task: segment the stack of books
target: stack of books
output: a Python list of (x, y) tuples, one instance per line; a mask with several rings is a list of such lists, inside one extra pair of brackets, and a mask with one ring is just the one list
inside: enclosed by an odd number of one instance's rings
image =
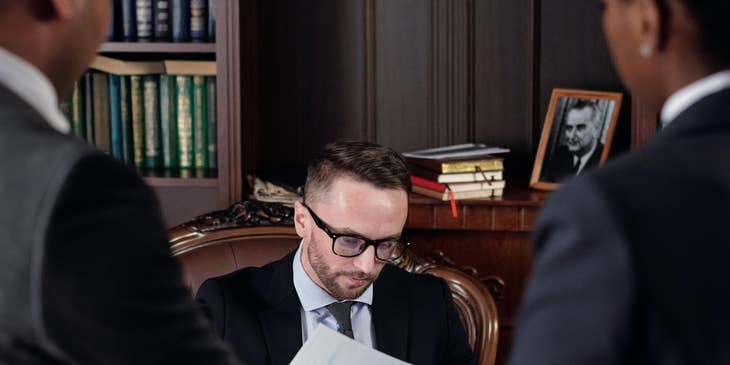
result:
[(509, 152), (508, 149), (479, 144), (462, 144), (452, 146), (409, 152), (403, 154), (410, 170), (413, 192), (442, 200), (456, 200), (498, 197), (502, 196), (505, 187), (503, 158), (496, 154)]
[(91, 65), (92, 70), (76, 83), (72, 97), (67, 101), (65, 110), (71, 122), (74, 134), (129, 165), (148, 172), (164, 172), (163, 176), (177, 176), (181, 170), (195, 170), (194, 174), (183, 173), (179, 176), (211, 177), (216, 175), (217, 163), (217, 122), (215, 62), (187, 61), (136, 62), (117, 60), (99, 56)]

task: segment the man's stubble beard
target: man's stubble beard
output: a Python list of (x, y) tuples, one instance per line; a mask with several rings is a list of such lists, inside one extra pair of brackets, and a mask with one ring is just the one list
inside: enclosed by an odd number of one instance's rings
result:
[[(377, 278), (377, 276), (372, 276), (362, 272), (352, 271), (347, 271), (331, 272), (329, 266), (325, 262), (324, 255), (316, 250), (311, 240), (307, 248), (308, 259), (315, 274), (323, 285), (325, 290), (333, 297), (339, 301), (355, 299), (361, 296), (372, 284)], [(362, 279), (368, 279), (369, 284), (355, 290), (344, 288), (338, 284), (336, 279), (342, 276), (348, 277), (353, 276)]]

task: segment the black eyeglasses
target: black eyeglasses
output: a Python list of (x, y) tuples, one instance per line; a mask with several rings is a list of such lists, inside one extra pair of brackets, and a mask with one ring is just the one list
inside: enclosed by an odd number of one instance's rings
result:
[(327, 226), (308, 206), (303, 204), (312, 217), (316, 225), (328, 235), (332, 240), (332, 250), (334, 254), (343, 257), (355, 257), (361, 254), (366, 250), (369, 245), (375, 247), (375, 254), (376, 258), (382, 261), (393, 261), (399, 258), (403, 255), (410, 244), (404, 236), (398, 239), (388, 238), (376, 240), (372, 240), (359, 235), (349, 234), (341, 234), (333, 233)]

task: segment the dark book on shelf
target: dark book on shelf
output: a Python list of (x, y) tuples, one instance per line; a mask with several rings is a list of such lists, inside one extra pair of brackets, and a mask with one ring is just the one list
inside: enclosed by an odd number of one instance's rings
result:
[(194, 167), (193, 152), (193, 89), (191, 76), (179, 75), (175, 77), (176, 81), (177, 101), (177, 117), (179, 163), (180, 169), (191, 169)]
[(216, 5), (215, 7), (216, 0), (208, 0), (208, 29), (207, 27), (208, 35), (208, 42), (215, 42), (216, 38)]
[(119, 106), (120, 114), (121, 134), (120, 138), (122, 153), (122, 159), (127, 165), (132, 166), (134, 165), (134, 149), (133, 140), (132, 119), (131, 96), (131, 83), (130, 76), (120, 76), (119, 95)]
[(154, 32), (153, 21), (154, 23), (152, 0), (136, 0), (136, 9), (137, 31), (137, 37), (138, 41), (152, 41)]
[(94, 119), (93, 100), (94, 94), (92, 72), (86, 72), (83, 77), (84, 85), (84, 112), (85, 124), (84, 128), (85, 134), (84, 139), (88, 142), (92, 144), (94, 143)]
[(201, 42), (207, 41), (208, 35), (207, 27), (208, 23), (208, 4), (207, 0), (190, 0), (190, 36), (192, 41)]
[(169, 75), (160, 75), (160, 127), (162, 142), (163, 167), (167, 169), (174, 169), (179, 167), (178, 156), (177, 109), (177, 103), (175, 83), (175, 76)]
[(208, 133), (207, 90), (206, 77), (201, 75), (196, 75), (192, 77), (193, 79), (193, 135), (194, 167), (197, 169), (208, 169)]
[(174, 42), (186, 42), (190, 41), (190, 0), (172, 0), (172, 34)]
[(136, 9), (137, 7), (136, 0), (121, 0), (122, 10), (121, 16), (122, 32), (123, 40), (128, 41), (137, 41), (137, 26)]
[(122, 151), (121, 130), (120, 89), (120, 76), (112, 74), (107, 74), (109, 87), (109, 97), (108, 101), (109, 105), (110, 136), (111, 150), (112, 155), (118, 160), (123, 161), (124, 159)]
[(145, 132), (145, 168), (150, 169), (159, 169), (162, 165), (162, 157), (160, 131), (159, 92), (158, 75), (146, 75), (142, 77), (144, 92), (144, 104), (145, 114), (144, 118)]
[(83, 88), (83, 77), (75, 83), (72, 98), (72, 103), (71, 107), (72, 111), (71, 123), (72, 127), (72, 131), (74, 135), (85, 140), (85, 105), (84, 98), (85, 94)]
[(134, 166), (139, 169), (145, 169), (145, 155), (144, 116), (145, 112), (144, 107), (144, 93), (143, 89), (142, 76), (136, 75), (132, 75), (130, 78), (131, 102), (132, 117), (133, 145)]
[(216, 85), (217, 85), (215, 76), (206, 76), (207, 90), (207, 101), (208, 121), (207, 125), (208, 135), (208, 169), (217, 169), (217, 124)]
[(172, 40), (172, 24), (170, 0), (154, 0), (154, 32), (155, 40), (164, 42)]
[(107, 41), (113, 42), (123, 40), (124, 36), (123, 31), (122, 16), (123, 12), (122, 7), (122, 0), (112, 0), (110, 8), (110, 17), (107, 35)]
[(94, 123), (94, 143), (97, 148), (107, 153), (111, 153), (110, 138), (110, 124), (109, 101), (109, 87), (107, 75), (103, 73), (93, 72), (92, 75), (94, 92), (92, 101), (93, 105)]

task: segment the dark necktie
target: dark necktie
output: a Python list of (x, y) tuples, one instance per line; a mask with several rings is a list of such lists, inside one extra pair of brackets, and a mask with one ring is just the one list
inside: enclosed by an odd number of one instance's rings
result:
[(345, 302), (335, 302), (328, 305), (326, 307), (334, 317), (338, 324), (338, 331), (343, 334), (351, 338), (354, 338), (351, 323), (350, 313), (350, 309), (353, 303), (352, 301), (347, 301)]

